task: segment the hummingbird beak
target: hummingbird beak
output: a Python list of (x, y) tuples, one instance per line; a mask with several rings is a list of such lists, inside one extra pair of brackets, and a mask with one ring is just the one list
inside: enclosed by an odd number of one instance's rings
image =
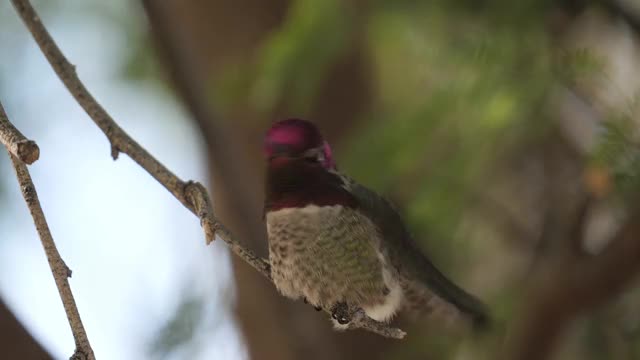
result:
[(323, 144), (322, 148), (324, 156), (324, 159), (323, 164), (326, 168), (331, 169), (336, 169), (336, 165), (333, 159), (332, 152), (330, 147), (327, 141), (324, 141)]

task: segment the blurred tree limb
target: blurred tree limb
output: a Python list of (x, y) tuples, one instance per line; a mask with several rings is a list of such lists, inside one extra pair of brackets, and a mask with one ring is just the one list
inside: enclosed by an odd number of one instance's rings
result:
[[(574, 251), (557, 251), (541, 266), (539, 272), (534, 275), (527, 298), (527, 302), (512, 326), (505, 347), (505, 359), (531, 360), (544, 359), (550, 355), (558, 339), (576, 318), (589, 310), (610, 300), (630, 285), (640, 271), (640, 242), (637, 237), (640, 232), (640, 210), (637, 205), (624, 224), (609, 244), (601, 253), (591, 256), (584, 254), (578, 254)], [(576, 244), (580, 244), (589, 200), (585, 200), (577, 209), (574, 223), (570, 228), (569, 235), (574, 238), (566, 239), (567, 247), (559, 250), (575, 249)]]
[[(176, 95), (199, 126), (205, 139), (213, 204), (220, 219), (257, 254), (265, 256), (267, 252), (265, 227), (262, 219), (263, 160), (260, 155), (262, 132), (257, 124), (296, 113), (319, 121), (326, 135), (339, 144), (356, 125), (372, 96), (370, 66), (365, 48), (363, 30), (366, 7), (357, 6), (359, 16), (351, 17), (351, 29), (360, 29), (361, 38), (350, 38), (351, 46), (335, 59), (325, 60), (333, 64), (326, 68), (316, 63), (327, 72), (307, 110), (301, 113), (296, 109), (291, 96), (279, 96), (271, 111), (255, 108), (251, 91), (256, 70), (263, 71), (264, 50), (275, 36), (282, 32), (290, 17), (300, 15), (291, 13), (293, 5), (307, 0), (218, 0), (203, 2), (196, 0), (143, 1), (155, 49)], [(294, 303), (278, 294), (271, 285), (261, 279), (236, 256), (232, 260), (236, 297), (233, 311), (251, 359), (327, 359), (380, 358), (398, 343), (375, 336), (368, 332), (337, 333), (324, 317), (309, 311), (306, 305)], [(309, 74), (301, 71), (294, 82), (307, 82)], [(315, 66), (308, 65), (297, 70), (319, 71)], [(260, 305), (255, 304), (255, 295), (260, 297)], [(238, 89), (234, 84), (238, 81), (244, 84)], [(315, 51), (325, 46), (323, 45), (310, 48)], [(296, 91), (289, 87), (287, 92)]]
[(590, 5), (596, 4), (599, 5), (610, 14), (618, 17), (624, 20), (636, 34), (640, 35), (640, 14), (634, 12), (632, 8), (623, 0), (563, 0), (562, 5), (573, 14), (579, 13), (585, 8)]
[[(75, 71), (75, 67), (69, 62), (55, 43), (28, 0), (11, 0), (14, 6), (45, 56), (58, 76), (76, 100), (94, 122), (106, 135), (111, 145), (111, 154), (115, 161), (120, 152), (125, 153), (160, 183), (170, 192), (188, 209), (200, 218), (208, 243), (212, 242), (216, 234), (226, 242), (234, 253), (270, 280), (270, 267), (268, 261), (260, 258), (235, 239), (231, 234), (217, 219), (213, 213), (210, 199), (205, 187), (198, 183), (192, 182), (184, 182), (157, 160), (124, 131), (111, 117), (94, 98), (79, 79)], [(390, 327), (365, 316), (356, 316), (349, 325), (349, 329), (364, 329), (386, 337), (395, 338), (402, 338), (405, 334), (402, 330)], [(330, 312), (329, 308), (324, 311)]]
[[(162, 45), (173, 48), (164, 49), (163, 55), (169, 57), (168, 62), (179, 64), (179, 66), (169, 67), (172, 84), (174, 84), (203, 134), (211, 153), (215, 156), (215, 163), (221, 172), (228, 175), (219, 179), (223, 187), (233, 194), (236, 202), (243, 204), (251, 203), (247, 198), (251, 195), (242, 188), (242, 183), (238, 181), (232, 181), (228, 179), (241, 179), (250, 175), (238, 165), (239, 161), (232, 158), (232, 154), (238, 154), (231, 150), (235, 148), (231, 140), (233, 136), (227, 128), (218, 124), (217, 117), (210, 109), (208, 100), (206, 96), (207, 92), (206, 85), (201, 79), (202, 75), (195, 72), (194, 67), (188, 60), (190, 53), (186, 45), (176, 39), (175, 32), (162, 26), (165, 15), (163, 2), (149, 1), (144, 1), (143, 4), (152, 25), (165, 41), (159, 41)], [(241, 217), (246, 219), (253, 217), (249, 214), (242, 212)]]
[(9, 359), (35, 360), (54, 359), (29, 333), (0, 298), (0, 347), (2, 350), (2, 355)]
[(636, 33), (636, 34), (640, 35), (640, 14), (634, 13), (629, 7), (629, 5), (620, 0), (601, 0), (602, 6), (608, 11), (612, 14), (621, 17)]
[[(195, 124), (199, 127), (206, 146), (209, 180), (216, 212), (223, 221), (259, 255), (266, 255), (264, 224), (261, 218), (259, 198), (260, 175), (256, 161), (246, 155), (256, 152), (245, 148), (251, 145), (244, 126), (231, 126), (217, 115), (207, 90), (211, 90), (210, 80), (215, 76), (214, 71), (225, 66), (214, 58), (223, 53), (215, 50), (208, 52), (207, 47), (195, 45), (199, 43), (215, 48), (217, 34), (224, 33), (224, 53), (238, 51), (249, 37), (242, 39), (230, 36), (228, 27), (233, 26), (243, 18), (250, 19), (252, 24), (265, 24), (260, 15), (262, 8), (269, 6), (270, 12), (277, 13), (272, 2), (261, 6), (257, 3), (232, 4), (234, 15), (229, 15), (220, 1), (212, 1), (205, 4), (194, 1), (142, 1), (158, 58), (163, 64), (168, 80), (177, 96), (185, 106)], [(276, 323), (279, 329), (284, 329), (297, 318), (291, 314), (291, 304), (287, 304), (272, 287), (242, 263), (242, 259), (233, 257), (232, 263), (237, 295), (234, 311), (248, 349), (264, 359), (294, 359), (300, 357), (293, 354), (292, 346), (297, 340), (272, 329)], [(317, 315), (305, 312), (303, 316), (320, 321)], [(260, 305), (255, 307), (255, 294), (260, 294)], [(234, 118), (243, 117), (233, 113)]]
[[(71, 275), (71, 271), (60, 256), (50, 231), (35, 188), (26, 165), (18, 156), (22, 156), (33, 162), (38, 157), (39, 151), (34, 141), (27, 140), (10, 122), (0, 102), (0, 137), (7, 149), (17, 176), (21, 191), (33, 219), (44, 249), (72, 331), (76, 348), (71, 360), (94, 360), (95, 356), (91, 347), (72, 293), (68, 280)], [(19, 145), (26, 145), (30, 146), (30, 151), (21, 154)]]

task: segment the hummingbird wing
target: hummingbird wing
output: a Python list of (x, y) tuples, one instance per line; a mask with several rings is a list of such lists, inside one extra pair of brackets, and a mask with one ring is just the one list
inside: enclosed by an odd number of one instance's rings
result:
[[(482, 326), (488, 322), (488, 316), (486, 306), (475, 297), (459, 287), (438, 270), (430, 260), (424, 255), (407, 230), (401, 217), (389, 201), (367, 188), (346, 177), (342, 176), (345, 182), (345, 187), (351, 192), (358, 202), (358, 208), (377, 225), (385, 241), (387, 255), (392, 265), (397, 268), (401, 277), (406, 283), (411, 292), (419, 295), (432, 293), (446, 302), (454, 306), (461, 312), (469, 316), (476, 326)], [(411, 299), (407, 299), (413, 306)]]

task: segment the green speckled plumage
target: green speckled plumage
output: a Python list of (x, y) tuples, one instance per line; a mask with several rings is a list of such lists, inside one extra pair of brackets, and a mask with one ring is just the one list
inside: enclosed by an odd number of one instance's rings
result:
[(303, 208), (288, 208), (266, 214), (269, 239), (270, 259), (272, 266), (272, 275), (277, 288), (285, 295), (292, 298), (305, 297), (311, 304), (329, 308), (339, 301), (363, 307), (382, 304), (389, 291), (384, 282), (381, 263), (376, 246), (379, 242), (379, 236), (373, 224), (356, 211), (340, 206), (320, 206), (311, 205)]

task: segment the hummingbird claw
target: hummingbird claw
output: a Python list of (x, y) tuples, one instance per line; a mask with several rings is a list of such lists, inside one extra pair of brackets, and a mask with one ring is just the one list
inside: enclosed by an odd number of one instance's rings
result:
[(309, 301), (306, 297), (302, 297), (303, 302), (306, 304), (310, 304), (313, 306), (316, 311), (321, 311), (322, 309), (322, 307), (318, 305), (311, 304)]
[(344, 325), (348, 324), (351, 320), (351, 315), (349, 311), (349, 308), (347, 304), (343, 302), (339, 302), (334, 305), (331, 310), (331, 314), (332, 318), (336, 320), (340, 325)]

